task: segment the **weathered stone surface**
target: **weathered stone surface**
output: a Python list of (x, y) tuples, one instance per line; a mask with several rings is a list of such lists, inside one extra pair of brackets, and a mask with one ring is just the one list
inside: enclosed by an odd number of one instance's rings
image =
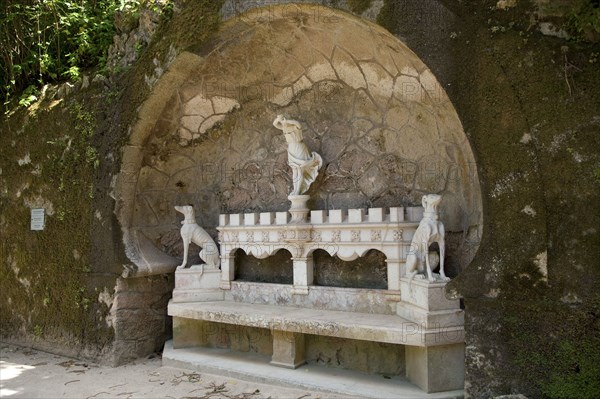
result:
[[(568, 377), (559, 389), (571, 389), (575, 380), (567, 359), (575, 359), (582, 372), (593, 349), (562, 353), (565, 347), (596, 348), (596, 330), (572, 327), (595, 324), (589, 309), (595, 309), (598, 221), (588, 204), (598, 202), (595, 177), (598, 97), (598, 70), (592, 61), (595, 50), (584, 43), (572, 44), (534, 34), (523, 38), (518, 26), (529, 26), (530, 7), (519, 1), (517, 13), (468, 3), (452, 4), (431, 0), (417, 2), (386, 2), (379, 20), (419, 54), (447, 89), (469, 136), (468, 143), (450, 103), (436, 104), (435, 111), (442, 141), (467, 157), (448, 155), (454, 165), (460, 165), (459, 184), (450, 179), (444, 197), (453, 199), (450, 214), (461, 208), (464, 213), (451, 224), (461, 224), (454, 237), (466, 236), (464, 243), (458, 240), (460, 264), (474, 263), (452, 285), (451, 293), (465, 295), (468, 317), (467, 393), (473, 397), (490, 397), (511, 391), (537, 397), (552, 388), (550, 376)], [(165, 159), (178, 151), (163, 139), (177, 134), (176, 129), (162, 129), (180, 118), (176, 106), (161, 113), (161, 97), (168, 103), (171, 89), (180, 92), (182, 105), (203, 89), (196, 78), (183, 88), (183, 77), (196, 72), (200, 57), (183, 52), (154, 88), (165, 82), (166, 89), (157, 90), (140, 113), (140, 122), (129, 137), (128, 128), (136, 123), (136, 110), (148, 97), (143, 74), (154, 69), (153, 53), (165, 53), (164, 41), (172, 42), (179, 51), (198, 40), (197, 53), (207, 57), (213, 45), (205, 46), (206, 28), (216, 32), (211, 10), (193, 4), (164, 31), (166, 40), (155, 40), (140, 63), (121, 86), (97, 75), (89, 89), (112, 90), (100, 93), (100, 105), (82, 92), (84, 109), (100, 115), (102, 122), (91, 142), (98, 146), (101, 162), (95, 178), (71, 181), (94, 183), (95, 197), (84, 201), (37, 244), (23, 249), (27, 216), (21, 198), (10, 197), (23, 187), (22, 179), (60, 210), (62, 200), (74, 199), (79, 184), (67, 185), (67, 197), (45, 178), (49, 169), (43, 159), (53, 159), (55, 146), (47, 144), (75, 128), (61, 104), (22, 122), (18, 113), (8, 119), (0, 138), (3, 200), (12, 211), (0, 216), (10, 262), (18, 264), (18, 276), (10, 266), (5, 269), (2, 309), (8, 321), (2, 325), (3, 332), (14, 327), (31, 334), (37, 347), (43, 341), (53, 343), (55, 349), (64, 348), (68, 330), (86, 331), (85, 339), (128, 359), (148, 351), (148, 344), (124, 339), (111, 346), (112, 327), (105, 327), (106, 303), (103, 299), (93, 324), (109, 334), (94, 335), (94, 329), (79, 325), (88, 313), (75, 314), (70, 305), (78, 303), (69, 292), (57, 292), (53, 287), (71, 286), (74, 277), (81, 276), (88, 285), (112, 290), (124, 263), (130, 262), (122, 254), (121, 229), (150, 232), (144, 220), (132, 220), (133, 211), (123, 211), (129, 202), (141, 207), (144, 199), (125, 190), (141, 186), (141, 192), (163, 186), (159, 174), (156, 183), (136, 181), (137, 174), (149, 159)], [(389, 34), (389, 40), (373, 41), (375, 55), (388, 51), (402, 74), (418, 78), (425, 67)], [(186, 143), (205, 171), (213, 153), (224, 157), (231, 139), (226, 130), (222, 135)], [(330, 58), (335, 43), (331, 34), (339, 22), (328, 22), (324, 31), (312, 21), (294, 31)], [(63, 275), (56, 267), (67, 265), (77, 270), (81, 265), (72, 262), (72, 247), (61, 251), (63, 241), (90, 237), (92, 251), (79, 247), (79, 254), (92, 253), (92, 273)], [(255, 86), (243, 80), (242, 64), (224, 63), (220, 76), (208, 71), (228, 84), (217, 89), (236, 93)], [(37, 150), (43, 178), (16, 169), (16, 153), (21, 159), (25, 144)], [(419, 199), (408, 190), (388, 190), (379, 197), (369, 199), (373, 204), (414, 205)], [(482, 230), (482, 207), (459, 187), (470, 187), (480, 179), (484, 189), (486, 228)], [(171, 196), (208, 204), (221, 187), (211, 179), (210, 195), (172, 191)], [(88, 219), (83, 207), (91, 205), (103, 220), (76, 238), (72, 233)], [(548, 249), (548, 289), (532, 260)], [(24, 289), (18, 280), (26, 278), (35, 290), (36, 276), (49, 290), (50, 308), (45, 295)], [(246, 123), (243, 128), (260, 138), (269, 131)], [(319, 103), (305, 118), (326, 113), (332, 108)], [(123, 185), (109, 185), (120, 164)], [(328, 208), (327, 192), (317, 192), (319, 207)], [(366, 112), (364, 116), (380, 127), (382, 115)], [(160, 223), (173, 229), (173, 215), (164, 214)], [(131, 145), (125, 152), (114, 146), (131, 136)], [(207, 217), (221, 210), (214, 203), (201, 212)], [(37, 325), (45, 329), (42, 341), (30, 331)], [(147, 144), (147, 131), (152, 131), (162, 139)], [(490, 30), (504, 28), (514, 21), (514, 29), (487, 34)], [(474, 158), (464, 149), (471, 145), (479, 164), (475, 169)], [(393, 75), (382, 55), (376, 61)], [(114, 208), (121, 227), (109, 221)], [(58, 309), (49, 321), (44, 319), (48, 309)], [(524, 215), (525, 205), (536, 211), (535, 216)], [(61, 326), (55, 337), (46, 325)], [(258, 98), (258, 90), (239, 98)], [(561, 17), (546, 10), (542, 18)], [(342, 104), (351, 109), (353, 95)], [(535, 365), (525, 361), (533, 356), (540, 361)], [(68, 305), (55, 308), (58, 297)], [(143, 154), (131, 154), (144, 144)], [(40, 256), (47, 267), (38, 268)], [(84, 353), (101, 353), (93, 347)], [(156, 124), (147, 116), (157, 114)], [(56, 241), (55, 251), (46, 251)], [(287, 32), (275, 36), (290, 38)], [(303, 54), (302, 45), (293, 48)], [(214, 86), (205, 89), (216, 94)], [(145, 153), (153, 144), (152, 154)], [(72, 354), (83, 353), (79, 347)], [(243, 2), (253, 6), (260, 2)]]
[(435, 392), (445, 391), (462, 388), (464, 384), (462, 378), (464, 371), (464, 363), (457, 360), (462, 358), (465, 350), (464, 344), (455, 344), (425, 348), (413, 347), (412, 346), (406, 347), (406, 363), (407, 377), (428, 393)]
[(419, 79), (422, 87), (427, 94), (433, 101), (437, 102), (442, 101), (446, 98), (445, 94), (437, 81), (437, 80), (430, 70), (425, 70), (420, 74)]
[[(159, 312), (147, 310), (141, 307), (128, 310), (126, 309), (117, 311), (117, 316), (114, 324), (115, 329), (118, 333), (117, 339), (136, 339), (148, 337), (148, 331), (164, 331), (165, 323), (164, 316)], [(140, 328), (140, 324), (144, 326), (144, 328)], [(149, 326), (148, 330), (145, 329)]]
[(323, 184), (327, 191), (332, 192), (342, 192), (353, 191), (357, 189), (356, 185), (355, 180), (350, 177), (338, 176), (332, 175), (334, 176), (327, 176), (325, 179)]
[(312, 82), (318, 82), (324, 80), (334, 80), (337, 78), (334, 70), (329, 62), (325, 60), (325, 61), (311, 65), (308, 69), (306, 75)]
[(357, 90), (354, 96), (353, 109), (353, 116), (357, 118), (363, 118), (371, 121), (374, 123), (380, 123), (383, 117), (379, 115), (379, 112), (372, 112), (377, 108), (372, 99), (369, 95), (366, 90)]
[(326, 132), (321, 139), (322, 146), (321, 147), (321, 153), (325, 161), (325, 162), (335, 160), (341, 156), (349, 140), (347, 127), (345, 124), (339, 123), (340, 124), (330, 125)]
[(302, 75), (292, 86), (294, 96), (299, 94), (303, 91), (311, 87), (312, 86), (312, 82), (305, 76), (307, 75)]
[(421, 85), (419, 81), (414, 77), (406, 75), (401, 75), (396, 77), (394, 85), (394, 96), (402, 102), (423, 101), (423, 90)]
[(359, 64), (366, 80), (368, 89), (371, 95), (381, 97), (386, 100), (390, 98), (392, 94), (394, 82), (392, 77), (380, 64), (372, 62), (362, 62)]
[(252, 352), (267, 356), (271, 356), (273, 352), (272, 338), (269, 330), (238, 325), (219, 323), (215, 323), (207, 321), (190, 319), (186, 318), (173, 317), (173, 328), (174, 336), (179, 337), (174, 339), (174, 347), (179, 348), (195, 346), (211, 347), (216, 348), (228, 348), (236, 351), (245, 352)]
[(374, 128), (365, 135), (358, 141), (358, 145), (364, 150), (372, 154), (379, 154), (384, 152), (384, 139), (382, 135), (381, 129)]
[(374, 250), (370, 251), (364, 256), (353, 261), (345, 262), (331, 256), (321, 249), (314, 252), (315, 274), (315, 284), (322, 286), (363, 288), (370, 288), (387, 289), (387, 279), (385, 257), (382, 253)]
[(403, 128), (405, 124), (407, 124), (410, 118), (410, 110), (404, 105), (401, 104), (397, 106), (388, 109), (386, 113), (385, 120), (386, 125), (394, 129), (399, 130)]
[(207, 118), (201, 125), (199, 129), (199, 133), (203, 134), (204, 133), (213, 127), (218, 123), (224, 120), (225, 119), (225, 115), (220, 114), (222, 115), (213, 115)]
[(403, 346), (354, 340), (348, 340), (339, 338), (318, 336), (314, 335), (306, 335), (306, 346), (307, 362), (312, 363), (321, 364), (336, 368), (348, 368), (358, 370), (367, 373), (381, 374), (389, 376), (400, 376), (404, 375), (405, 369), (405, 352)]
[(356, 178), (362, 175), (369, 166), (373, 160), (373, 156), (358, 149), (354, 148), (346, 152), (340, 157), (339, 164), (339, 170), (340, 172)]
[(357, 184), (361, 191), (367, 196), (371, 198), (377, 196), (383, 192), (387, 187), (385, 180), (380, 177), (381, 171), (379, 167), (375, 165), (373, 165), (358, 179)]
[(356, 208), (363, 208), (368, 206), (368, 197), (361, 192), (343, 192), (341, 193), (332, 193), (329, 198), (327, 205), (328, 208), (333, 209)]
[[(231, 302), (227, 301), (212, 301), (199, 303), (169, 303), (168, 310), (173, 317), (179, 317), (252, 327), (306, 334), (313, 334), (334, 337), (354, 339), (428, 348), (457, 344), (463, 345), (464, 337), (464, 331), (462, 327), (448, 327), (443, 330), (437, 329), (421, 329), (412, 322), (402, 319), (395, 315), (388, 315), (322, 310)], [(454, 356), (454, 361), (463, 363), (462, 357)]]
[(227, 212), (238, 212), (246, 208), (250, 203), (252, 199), (251, 194), (244, 190), (237, 188), (232, 189), (224, 191), (221, 198), (223, 205), (224, 209), (227, 209)]
[(234, 109), (239, 107), (239, 103), (235, 100), (230, 98), (218, 96), (215, 96), (210, 99), (213, 105), (214, 112), (217, 114), (226, 114)]
[(282, 367), (295, 369), (306, 362), (305, 357), (305, 338), (304, 334), (303, 334), (274, 330), (272, 331), (273, 343), (273, 352), (271, 364)]
[[(204, 121), (204, 117), (197, 115), (191, 116), (185, 116), (181, 118), (181, 122), (183, 127), (193, 134), (198, 132), (200, 127)], [(186, 134), (180, 132), (181, 137), (189, 140), (190, 138), (186, 137)]]
[(291, 255), (288, 251), (282, 250), (277, 252), (268, 259), (258, 259), (253, 256), (245, 254), (241, 249), (235, 252), (235, 279), (242, 281), (259, 282), (288, 284), (292, 284), (293, 278)]
[(333, 54), (332, 61), (333, 66), (336, 71), (339, 78), (351, 87), (355, 89), (362, 88), (368, 88), (362, 72), (355, 62), (347, 52), (339, 47), (336, 47)]
[[(351, 311), (365, 313), (390, 314), (396, 314), (396, 301), (390, 300), (386, 295), (386, 289), (360, 289), (335, 287), (331, 285), (325, 286), (311, 286), (308, 295), (293, 295), (291, 291), (292, 287), (287, 284), (269, 284), (269, 289), (265, 291), (263, 283), (251, 283), (243, 281), (232, 281), (231, 289), (226, 295), (226, 300), (247, 303), (265, 304), (329, 310)], [(341, 262), (339, 259), (331, 258), (332, 263)], [(352, 281), (345, 279), (345, 284), (351, 285)], [(341, 268), (345, 263), (335, 266)]]
[(207, 118), (215, 113), (212, 103), (210, 99), (205, 97), (201, 94), (198, 94), (187, 102), (184, 107), (184, 113), (187, 115), (198, 115)]

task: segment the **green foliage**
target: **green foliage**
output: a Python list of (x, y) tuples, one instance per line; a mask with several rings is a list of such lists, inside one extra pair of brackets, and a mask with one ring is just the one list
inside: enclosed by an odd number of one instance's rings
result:
[(593, 170), (593, 175), (595, 179), (599, 184), (600, 182), (600, 167), (598, 167)]
[(600, 2), (596, 0), (580, 0), (577, 6), (574, 7), (571, 12), (568, 19), (567, 28), (574, 37), (579, 40), (588, 40), (595, 41), (600, 40)]
[(114, 32), (113, 13), (123, 1), (113, 0), (85, 0), (76, 2), (68, 0), (6, 0), (0, 7), (0, 86), (1, 94), (4, 100), (10, 99), (10, 95), (32, 84), (40, 85), (44, 82), (52, 82), (66, 77), (73, 78), (78, 76), (79, 69), (105, 63), (107, 47), (111, 44)]
[(20, 106), (27, 107), (38, 99), (39, 93), (39, 91), (36, 86), (32, 85), (29, 85), (23, 92), (20, 97), (19, 100), (19, 104)]
[(41, 338), (43, 335), (43, 328), (39, 325), (35, 325), (34, 328), (34, 335), (39, 338)]
[(32, 90), (45, 84), (63, 79), (78, 80), (82, 69), (96, 67), (102, 70), (106, 64), (108, 48), (112, 43), (115, 32), (114, 16), (117, 11), (121, 16), (137, 21), (139, 7), (146, 7), (158, 13), (164, 18), (171, 17), (173, 5), (170, 1), (163, 0), (7, 0), (0, 3), (0, 99), (6, 104), (12, 96), (27, 87), (30, 92), (20, 98), (19, 105), (26, 106), (37, 99)]

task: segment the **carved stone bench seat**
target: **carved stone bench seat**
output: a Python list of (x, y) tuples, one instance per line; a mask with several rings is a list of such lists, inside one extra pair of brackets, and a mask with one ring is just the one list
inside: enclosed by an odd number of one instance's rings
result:
[(396, 315), (388, 315), (313, 309), (267, 305), (262, 305), (225, 301), (213, 301), (211, 302), (183, 303), (169, 303), (169, 314), (175, 317), (246, 326), (293, 333), (320, 335), (341, 338), (354, 339), (422, 347), (453, 344), (464, 342), (464, 326), (426, 328), (422, 325), (402, 318)]

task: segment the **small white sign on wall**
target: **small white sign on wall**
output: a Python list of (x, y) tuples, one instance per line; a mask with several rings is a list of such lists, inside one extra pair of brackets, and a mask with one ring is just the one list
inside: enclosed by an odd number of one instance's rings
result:
[(31, 211), (31, 230), (36, 231), (40, 231), (44, 229), (45, 223), (45, 209), (43, 208), (32, 208)]

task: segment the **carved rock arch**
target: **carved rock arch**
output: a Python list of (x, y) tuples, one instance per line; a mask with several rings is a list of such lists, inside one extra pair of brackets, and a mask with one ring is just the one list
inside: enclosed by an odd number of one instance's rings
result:
[(117, 185), (117, 214), (132, 267), (124, 275), (146, 275), (172, 271), (177, 263), (168, 246), (178, 238), (177, 217), (172, 205), (194, 203), (198, 221), (215, 238), (219, 212), (282, 211), (287, 209), (288, 178), (283, 139), (270, 124), (276, 114), (283, 113), (302, 121), (306, 145), (322, 154), (325, 164), (324, 171), (311, 190), (315, 209), (350, 207), (418, 205), (422, 194), (431, 192), (443, 194), (442, 218), (451, 237), (450, 246), (456, 273), (471, 261), (479, 244), (482, 222), (480, 187), (472, 151), (454, 107), (431, 71), (406, 45), (380, 26), (338, 10), (307, 4), (270, 6), (268, 14), (257, 8), (225, 22), (207, 50), (181, 52), (155, 85), (152, 93), (141, 108), (124, 153)]

